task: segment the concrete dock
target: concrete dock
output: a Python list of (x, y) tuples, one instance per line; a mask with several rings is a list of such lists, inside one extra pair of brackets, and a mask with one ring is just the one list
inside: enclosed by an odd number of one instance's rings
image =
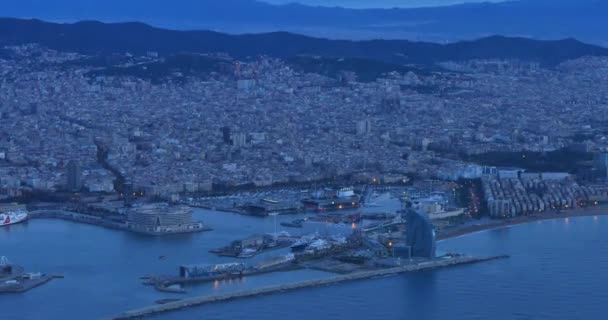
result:
[(40, 277), (35, 279), (20, 279), (18, 283), (14, 284), (8, 283), (4, 283), (0, 284), (0, 293), (22, 293), (43, 285), (49, 282), (54, 279), (58, 278), (62, 278), (61, 276), (53, 275), (44, 275)]
[(295, 264), (290, 264), (288, 265), (284, 265), (277, 267), (260, 270), (258, 269), (248, 269), (239, 274), (226, 274), (215, 276), (186, 278), (175, 276), (149, 275), (144, 283), (146, 285), (154, 286), (155, 289), (162, 292), (171, 293), (187, 293), (186, 290), (180, 288), (174, 288), (175, 285), (180, 286), (199, 283), (212, 282), (218, 280), (238, 279), (243, 277), (259, 275), (274, 272), (282, 272), (302, 269), (303, 268)]
[(160, 305), (156, 305), (139, 309), (129, 311), (113, 318), (116, 320), (141, 318), (142, 317), (160, 313), (163, 313), (206, 304), (228, 301), (243, 298), (252, 297), (306, 288), (331, 285), (345, 282), (399, 274), (409, 272), (413, 272), (447, 267), (452, 266), (476, 263), (500, 259), (508, 258), (508, 256), (497, 256), (480, 258), (474, 257), (461, 257), (456, 257), (439, 259), (406, 266), (378, 270), (359, 272), (346, 275), (340, 275), (325, 279), (319, 279), (266, 287), (238, 292), (229, 293), (217, 295), (209, 295), (185, 299)]
[(38, 273), (26, 273), (22, 266), (4, 263), (0, 266), (2, 269), (2, 273), (0, 273), (0, 294), (7, 293), (22, 293), (43, 285), (54, 279), (64, 277), (57, 275), (49, 275)]

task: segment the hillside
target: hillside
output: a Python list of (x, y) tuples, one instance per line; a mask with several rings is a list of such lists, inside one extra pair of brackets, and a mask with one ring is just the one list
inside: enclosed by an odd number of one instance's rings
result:
[(172, 55), (180, 53), (208, 53), (223, 52), (240, 59), (262, 55), (284, 58), (290, 58), (300, 55), (315, 55), (333, 58), (349, 58), (368, 59), (394, 64), (432, 65), (441, 61), (480, 59), (515, 59), (538, 62), (547, 66), (553, 66), (563, 61), (589, 55), (608, 55), (608, 49), (583, 43), (572, 39), (553, 41), (545, 41), (497, 36), (488, 37), (473, 41), (443, 44), (402, 40), (381, 40), (359, 41), (335, 40), (316, 38), (283, 32), (259, 34), (233, 35), (208, 31), (179, 31), (156, 28), (140, 23), (123, 23), (109, 24), (90, 21), (71, 24), (59, 24), (40, 21), (3, 18), (0, 22), (0, 45), (15, 45), (29, 43), (37, 43), (53, 49), (91, 54), (109, 54), (129, 52), (135, 54), (144, 54), (151, 51), (157, 52), (162, 55)]
[(232, 33), (285, 31), (334, 38), (353, 39), (392, 38), (440, 42), (475, 39), (495, 34), (543, 39), (576, 38), (586, 42), (606, 44), (608, 24), (605, 14), (608, 10), (608, 2), (599, 0), (523, 0), (498, 3), (482, 3), (410, 9), (365, 9), (359, 10), (331, 7), (322, 7), (291, 4), (285, 5), (271, 5), (260, 1), (250, 0), (110, 0), (98, 1), (64, 0), (43, 1), (35, 0), (3, 0), (0, 16), (73, 22), (81, 20), (97, 20), (109, 22), (141, 21), (152, 25), (176, 29), (206, 29)]

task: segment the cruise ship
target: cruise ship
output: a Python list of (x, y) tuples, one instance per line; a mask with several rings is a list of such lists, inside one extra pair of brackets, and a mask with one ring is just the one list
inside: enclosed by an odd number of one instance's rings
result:
[(0, 227), (18, 223), (25, 221), (28, 217), (28, 213), (26, 211), (22, 210), (18, 210), (16, 211), (12, 211), (4, 212), (0, 213)]

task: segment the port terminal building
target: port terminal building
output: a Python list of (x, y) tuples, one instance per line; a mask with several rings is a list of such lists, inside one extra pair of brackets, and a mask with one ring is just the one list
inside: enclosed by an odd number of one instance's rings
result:
[(129, 210), (127, 222), (129, 228), (140, 231), (152, 233), (162, 233), (183, 232), (194, 231), (198, 229), (203, 229), (204, 225), (200, 222), (193, 221), (191, 208), (186, 206), (172, 206), (168, 204), (160, 203), (153, 204), (143, 204), (135, 206)]

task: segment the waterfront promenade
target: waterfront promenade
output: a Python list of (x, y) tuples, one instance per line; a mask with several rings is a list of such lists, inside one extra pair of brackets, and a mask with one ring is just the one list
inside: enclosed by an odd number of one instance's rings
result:
[(478, 224), (461, 225), (452, 227), (438, 231), (437, 238), (439, 241), (457, 237), (473, 233), (494, 229), (502, 228), (539, 221), (547, 220), (572, 218), (579, 217), (602, 216), (608, 216), (608, 205), (602, 203), (601, 205), (589, 207), (572, 209), (560, 211), (550, 211), (528, 216), (518, 216), (513, 218), (482, 221)]
[(325, 279), (308, 280), (294, 283), (284, 284), (237, 292), (218, 295), (208, 295), (176, 301), (161, 305), (147, 307), (126, 312), (113, 318), (115, 320), (134, 319), (155, 314), (169, 312), (191, 307), (243, 298), (251, 297), (313, 287), (332, 285), (345, 282), (394, 275), (409, 272), (413, 272), (438, 268), (483, 262), (499, 259), (508, 258), (508, 256), (497, 256), (481, 258), (475, 257), (465, 257), (461, 256), (434, 260), (405, 266), (379, 270), (361, 272), (345, 275), (340, 275)]

